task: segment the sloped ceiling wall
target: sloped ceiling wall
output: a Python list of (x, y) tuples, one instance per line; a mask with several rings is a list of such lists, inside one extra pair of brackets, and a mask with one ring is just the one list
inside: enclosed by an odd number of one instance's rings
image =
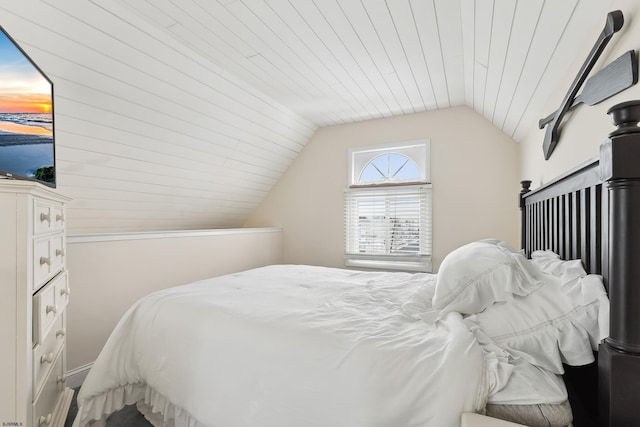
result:
[(69, 234), (108, 232), (229, 227), (241, 226), (293, 160), (316, 129), (315, 125), (277, 103), (213, 63), (201, 57), (131, 13), (114, 14), (115, 2), (107, 10), (98, 2), (82, 0), (21, 0), (0, 3), (0, 23), (54, 82), (56, 149), (59, 190), (74, 199), (68, 210)]
[(83, 0), (18, 0), (0, 2), (0, 22), (55, 83), (56, 152), (59, 190), (73, 198), (68, 214), (69, 234), (242, 226), (315, 132), (322, 126), (467, 104), (517, 142), (546, 111), (540, 110), (578, 57), (583, 57), (585, 44), (591, 46), (603, 24), (610, 0)]
[(466, 104), (517, 141), (540, 116), (539, 109), (553, 93), (576, 59), (584, 60), (583, 46), (592, 44), (603, 27), (610, 0), (241, 0), (117, 0), (167, 34), (243, 79), (262, 92), (321, 126), (413, 113)]

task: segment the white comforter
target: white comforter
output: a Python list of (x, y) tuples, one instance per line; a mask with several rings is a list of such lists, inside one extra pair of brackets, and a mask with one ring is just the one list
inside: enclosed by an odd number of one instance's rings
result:
[(270, 266), (160, 291), (141, 299), (123, 316), (88, 375), (78, 396), (79, 411), (74, 426), (79, 427), (134, 402), (156, 413), (155, 424), (185, 426), (236, 427), (350, 427), (459, 426), (461, 412), (483, 409), (489, 393), (505, 384), (498, 357), (481, 346), (457, 313), (450, 313), (431, 324), (414, 314), (429, 309), (429, 301), (415, 299), (418, 289), (434, 286), (435, 276), (423, 274), (364, 272), (305, 266)]

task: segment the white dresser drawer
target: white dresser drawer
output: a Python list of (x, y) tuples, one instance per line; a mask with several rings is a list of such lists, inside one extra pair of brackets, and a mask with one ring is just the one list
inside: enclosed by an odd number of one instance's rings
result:
[(33, 244), (33, 291), (37, 290), (44, 283), (64, 268), (66, 257), (66, 240), (63, 233), (59, 233), (54, 235), (34, 239)]
[(70, 291), (69, 284), (68, 271), (65, 271), (60, 278), (56, 278), (53, 283), (55, 289), (54, 293), (55, 303), (59, 310), (61, 311), (65, 310), (69, 300)]
[(51, 258), (51, 241), (46, 238), (42, 239), (36, 239), (33, 243), (33, 286), (33, 290), (37, 290), (40, 285), (45, 282), (48, 276), (49, 276), (52, 259)]
[(35, 400), (33, 403), (33, 427), (42, 427), (51, 426), (56, 418), (56, 409), (59, 400), (65, 391), (64, 382), (65, 381), (63, 369), (63, 350), (56, 355), (53, 368), (50, 372), (50, 374), (45, 380), (44, 386), (39, 393), (34, 394)]
[(40, 235), (49, 232), (53, 229), (54, 216), (53, 209), (54, 205), (45, 201), (39, 199), (35, 199), (34, 204), (33, 225), (34, 235)]
[(66, 216), (65, 209), (60, 205), (53, 205), (52, 229), (56, 231), (61, 231), (65, 229), (66, 220)]
[(55, 360), (55, 356), (60, 352), (64, 345), (66, 332), (64, 326), (64, 314), (58, 317), (49, 333), (45, 336), (40, 341), (34, 348), (33, 353), (33, 386), (34, 394), (37, 394), (43, 386), (46, 376)]
[(34, 199), (33, 204), (33, 231), (35, 236), (37, 236), (48, 233), (52, 231), (61, 231), (65, 229), (66, 218), (65, 217), (65, 210), (63, 205), (51, 201), (39, 199)]
[(51, 244), (50, 242), (51, 250), (51, 263), (50, 268), (52, 273), (55, 273), (59, 271), (64, 267), (66, 258), (66, 239), (64, 234), (59, 234), (51, 238)]
[(60, 295), (62, 289), (68, 289), (68, 283), (67, 272), (65, 271), (57, 276), (33, 296), (33, 343), (40, 342), (41, 337), (45, 337), (52, 326), (62, 312), (68, 301), (68, 294)]

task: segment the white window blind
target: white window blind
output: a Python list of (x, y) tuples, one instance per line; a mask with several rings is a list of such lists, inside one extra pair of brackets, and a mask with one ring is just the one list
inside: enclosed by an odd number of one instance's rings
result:
[(431, 224), (432, 207), (431, 184), (421, 184), (420, 185), (384, 186), (361, 188), (350, 188), (345, 191), (345, 262), (347, 266), (395, 269), (418, 271), (431, 271), (432, 235)]

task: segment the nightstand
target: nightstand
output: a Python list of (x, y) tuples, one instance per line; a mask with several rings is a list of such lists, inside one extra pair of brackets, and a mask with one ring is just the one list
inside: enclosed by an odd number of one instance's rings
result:
[(526, 427), (524, 425), (502, 420), (481, 415), (474, 413), (463, 413), (461, 427)]

